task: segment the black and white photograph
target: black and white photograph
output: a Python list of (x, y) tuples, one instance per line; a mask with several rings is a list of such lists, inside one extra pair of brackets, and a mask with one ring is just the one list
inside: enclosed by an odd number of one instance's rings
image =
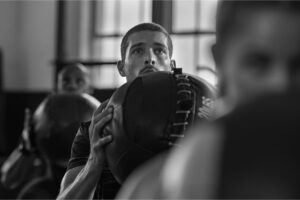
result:
[(300, 199), (300, 107), (300, 1), (294, 0), (0, 0), (0, 199), (54, 199), (59, 200), (110, 199)]

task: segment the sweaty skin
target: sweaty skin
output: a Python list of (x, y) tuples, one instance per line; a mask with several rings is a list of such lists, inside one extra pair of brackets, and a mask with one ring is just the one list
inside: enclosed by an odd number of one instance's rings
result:
[(130, 35), (125, 59), (119, 63), (118, 68), (120, 72), (121, 76), (126, 76), (127, 81), (131, 81), (138, 76), (142, 74), (158, 71), (170, 71), (174, 66), (174, 61), (170, 59), (170, 54), (168, 48), (167, 37), (163, 33), (154, 31), (140, 31), (142, 32), (137, 32)]

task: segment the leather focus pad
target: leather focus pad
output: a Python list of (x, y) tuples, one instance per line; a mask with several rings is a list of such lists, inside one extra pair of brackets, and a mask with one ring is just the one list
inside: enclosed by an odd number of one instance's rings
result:
[(131, 172), (139, 165), (155, 155), (175, 145), (178, 138), (182, 138), (184, 130), (191, 124), (198, 120), (207, 119), (212, 108), (212, 101), (214, 97), (214, 89), (209, 84), (202, 80), (187, 74), (181, 73), (177, 74), (169, 72), (155, 72), (137, 78), (133, 81), (125, 84), (116, 91), (111, 98), (107, 106), (114, 106), (113, 120), (105, 128), (104, 133), (113, 135), (113, 140), (105, 149), (109, 166), (117, 180), (122, 183)]
[(228, 115), (207, 126), (200, 126), (192, 131), (184, 141), (180, 148), (174, 149), (165, 166), (162, 175), (162, 188), (164, 195), (160, 198), (175, 199), (266, 199), (285, 199), (289, 198), (298, 199), (300, 196), (299, 186), (300, 188), (300, 147), (299, 143), (300, 139), (300, 130), (299, 126), (300, 112), (300, 94), (294, 92), (282, 95), (272, 95), (256, 101), (242, 107), (238, 108)]
[(98, 100), (91, 96), (87, 94), (56, 94), (50, 96), (40, 105), (35, 113), (34, 118), (34, 133), (36, 136), (36, 144), (39, 151), (44, 154), (51, 160), (49, 161), (59, 164), (65, 163), (66, 164), (70, 156), (70, 152), (73, 141), (79, 127), (80, 123), (86, 121), (90, 120), (94, 112), (100, 104)]

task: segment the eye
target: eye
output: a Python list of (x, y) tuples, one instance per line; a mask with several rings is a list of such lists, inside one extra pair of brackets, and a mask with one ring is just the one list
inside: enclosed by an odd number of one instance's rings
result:
[(132, 54), (142, 54), (143, 50), (142, 48), (136, 48), (132, 50), (131, 53)]
[(156, 48), (155, 51), (155, 53), (159, 55), (166, 54), (166, 50), (163, 48)]
[(64, 77), (62, 80), (62, 84), (66, 85), (70, 83), (70, 78), (68, 77)]
[(290, 69), (291, 67), (290, 72), (293, 74), (299, 74), (300, 72), (300, 58), (298, 57), (292, 61), (291, 65)]
[(268, 56), (255, 54), (254, 56), (253, 54), (248, 56), (244, 59), (244, 65), (247, 69), (248, 70), (259, 75), (261, 74), (261, 75), (269, 70), (270, 62), (271, 62)]

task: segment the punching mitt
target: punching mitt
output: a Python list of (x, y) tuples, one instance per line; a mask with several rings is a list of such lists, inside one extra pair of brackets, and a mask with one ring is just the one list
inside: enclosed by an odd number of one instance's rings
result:
[(300, 145), (299, 147), (300, 133), (299, 121), (300, 115), (300, 93), (289, 93), (285, 95), (272, 95), (238, 108), (228, 115), (218, 120), (213, 124), (201, 125), (196, 129), (193, 130), (183, 142), (180, 148), (174, 149), (165, 166), (161, 177), (163, 194), (160, 198), (165, 199), (290, 199), (288, 198), (296, 199), (300, 198), (300, 153)]
[(202, 79), (181, 72), (181, 69), (177, 69), (173, 72), (157, 72), (144, 75), (137, 78), (131, 82), (123, 85), (114, 93), (108, 103), (108, 106), (114, 106), (113, 119), (104, 129), (104, 134), (109, 133), (113, 135), (113, 140), (105, 149), (109, 166), (116, 179), (121, 183), (125, 180), (128, 175), (138, 166), (159, 153), (164, 151), (175, 145), (178, 138), (184, 137), (184, 131), (188, 126), (197, 121), (209, 118), (211, 113), (214, 96), (214, 88)]
[(36, 138), (36, 144), (38, 151), (50, 159), (51, 162), (59, 165), (65, 167), (70, 156), (70, 152), (73, 141), (81, 122), (90, 120), (94, 112), (100, 104), (95, 98), (87, 94), (54, 94), (56, 95), (51, 95), (39, 106), (34, 115), (34, 126), (33, 130)]

